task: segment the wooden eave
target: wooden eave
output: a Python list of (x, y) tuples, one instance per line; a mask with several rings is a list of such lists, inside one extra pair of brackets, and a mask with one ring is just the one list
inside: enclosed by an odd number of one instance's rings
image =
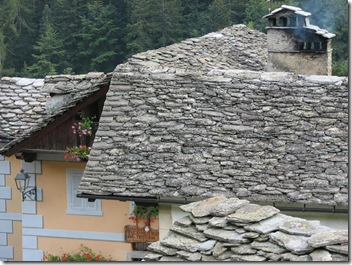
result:
[(100, 89), (94, 92), (89, 96), (85, 98), (80, 101), (73, 107), (65, 111), (60, 115), (56, 117), (45, 126), (27, 137), (18, 143), (15, 144), (2, 154), (8, 157), (16, 154), (20, 152), (28, 146), (36, 141), (63, 123), (71, 117), (77, 112), (87, 107), (91, 104), (100, 99), (104, 97), (109, 89), (109, 84), (102, 84)]

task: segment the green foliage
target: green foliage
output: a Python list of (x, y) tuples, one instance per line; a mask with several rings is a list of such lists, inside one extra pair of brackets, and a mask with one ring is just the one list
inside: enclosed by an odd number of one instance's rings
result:
[(111, 255), (109, 258), (106, 258), (100, 254), (97, 254), (87, 247), (82, 244), (81, 244), (80, 248), (78, 252), (74, 252), (68, 253), (65, 252), (60, 255), (55, 255), (47, 253), (43, 255), (43, 261), (48, 261), (55, 262), (59, 261), (64, 262), (97, 262), (112, 261)]
[(148, 207), (140, 205), (135, 205), (135, 207), (133, 211), (133, 216), (129, 217), (129, 219), (134, 221), (136, 223), (137, 227), (139, 223), (144, 222), (144, 224), (150, 226), (151, 223), (158, 218), (159, 212), (159, 208), (156, 206), (148, 206)]
[(341, 76), (348, 76), (348, 61), (347, 59), (345, 60), (338, 60), (333, 62), (332, 67), (332, 75)]

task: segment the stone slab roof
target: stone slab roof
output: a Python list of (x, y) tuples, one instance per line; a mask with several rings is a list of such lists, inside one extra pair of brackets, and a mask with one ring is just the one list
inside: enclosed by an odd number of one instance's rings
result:
[(39, 131), (60, 116), (73, 107), (79, 102), (88, 97), (98, 90), (102, 84), (108, 84), (111, 78), (111, 74), (97, 73), (92, 72), (84, 75), (61, 75), (47, 76), (43, 79), (13, 78), (3, 77), (0, 82), (0, 136), (7, 140), (8, 143), (0, 149), (0, 153), (4, 153), (17, 144), (29, 138), (35, 133)]
[(290, 202), (332, 205), (348, 205), (348, 169), (347, 165), (348, 149), (348, 78), (325, 76), (303, 76), (290, 73), (274, 73), (244, 70), (213, 70), (206, 73), (179, 71), (173, 68), (153, 69), (135, 67), (127, 64), (118, 66), (114, 72), (97, 133), (79, 190), (84, 194), (138, 197), (209, 197), (218, 195), (235, 196), (253, 201)]
[(143, 66), (151, 68), (166, 67), (202, 72), (206, 72), (215, 69), (230, 69), (265, 70), (267, 59), (267, 39), (265, 34), (258, 31), (249, 29), (244, 25), (240, 24), (229, 27), (217, 32), (210, 33), (201, 37), (188, 39), (179, 43), (158, 49), (145, 52), (134, 55), (128, 60), (128, 64), (133, 65)]
[(44, 83), (44, 79), (33, 79), (12, 77), (2, 77), (0, 83), (0, 137), (5, 142), (7, 142), (22, 134), (26, 131), (28, 131), (42, 121), (45, 115), (45, 101), (49, 98), (49, 94), (42, 91), (42, 88)]
[(311, 221), (282, 214), (276, 207), (252, 204), (248, 201), (236, 198), (214, 197), (203, 201), (192, 203), (179, 207), (190, 214), (174, 222), (166, 237), (159, 241), (151, 244), (148, 248), (150, 252), (144, 259), (148, 261), (210, 261), (214, 262), (225, 261), (247, 261), (251, 262), (268, 261), (348, 261), (348, 230), (337, 230), (321, 225), (319, 221)]

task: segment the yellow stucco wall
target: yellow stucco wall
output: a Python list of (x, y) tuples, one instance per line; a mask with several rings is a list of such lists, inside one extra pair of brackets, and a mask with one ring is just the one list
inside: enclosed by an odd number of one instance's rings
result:
[[(85, 163), (64, 162), (42, 161), (42, 174), (37, 176), (37, 186), (43, 189), (43, 201), (37, 203), (37, 214), (44, 216), (44, 229), (51, 229), (110, 233), (124, 233), (124, 226), (134, 224), (129, 219), (130, 203), (114, 200), (102, 200), (102, 208), (103, 216), (95, 216), (67, 214), (67, 196), (66, 169), (80, 169), (84, 170)], [(113, 259), (122, 260), (126, 260), (126, 252), (131, 250), (131, 243), (71, 239), (61, 238), (39, 237), (38, 242), (38, 248), (53, 254), (60, 254), (61, 249), (67, 252), (79, 249), (81, 243), (89, 247), (94, 251), (100, 251), (107, 257), (110, 253)]]
[[(41, 166), (42, 170), (41, 174), (36, 174), (36, 186), (42, 190), (43, 201), (38, 201), (36, 206), (37, 212), (36, 214), (43, 217), (43, 229), (52, 231), (55, 230), (63, 230), (70, 233), (83, 232), (118, 234), (123, 235), (125, 225), (134, 225), (133, 221), (129, 220), (130, 206), (130, 201), (125, 202), (114, 200), (102, 200), (102, 216), (95, 216), (67, 214), (67, 169), (77, 169), (84, 170), (85, 164), (72, 162), (42, 161)], [(128, 252), (132, 251), (132, 243), (123, 242), (70, 238), (67, 235), (62, 238), (57, 238), (49, 236), (37, 236), (38, 244), (37, 249), (52, 254), (59, 255), (65, 252), (78, 251), (81, 244), (91, 248), (95, 253), (100, 253), (107, 257), (111, 254), (112, 260), (125, 261)], [(22, 214), (22, 207), (21, 194), (17, 190), (15, 183), (14, 178), (21, 168), (22, 162), (14, 157), (6, 158), (11, 164), (11, 174), (6, 176), (6, 185), (12, 188), (12, 200), (7, 200), (6, 205), (8, 213), (13, 213)], [(13, 233), (8, 235), (8, 245), (14, 247), (14, 261), (22, 261), (22, 221), (13, 221)], [(159, 222), (157, 221), (150, 226), (154, 229), (159, 229)], [(160, 210), (162, 215), (163, 209)]]

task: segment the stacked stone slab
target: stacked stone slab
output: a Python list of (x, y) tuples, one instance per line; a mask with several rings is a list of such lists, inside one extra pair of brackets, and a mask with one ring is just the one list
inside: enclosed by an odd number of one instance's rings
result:
[(263, 206), (252, 204), (248, 201), (235, 198), (228, 198), (219, 196), (181, 206), (182, 210), (191, 214), (175, 222), (165, 238), (148, 246), (150, 253), (144, 257), (146, 261), (268, 261), (348, 261), (348, 230), (337, 230), (321, 225), (319, 221), (311, 221), (282, 214), (277, 208), (270, 206)]

